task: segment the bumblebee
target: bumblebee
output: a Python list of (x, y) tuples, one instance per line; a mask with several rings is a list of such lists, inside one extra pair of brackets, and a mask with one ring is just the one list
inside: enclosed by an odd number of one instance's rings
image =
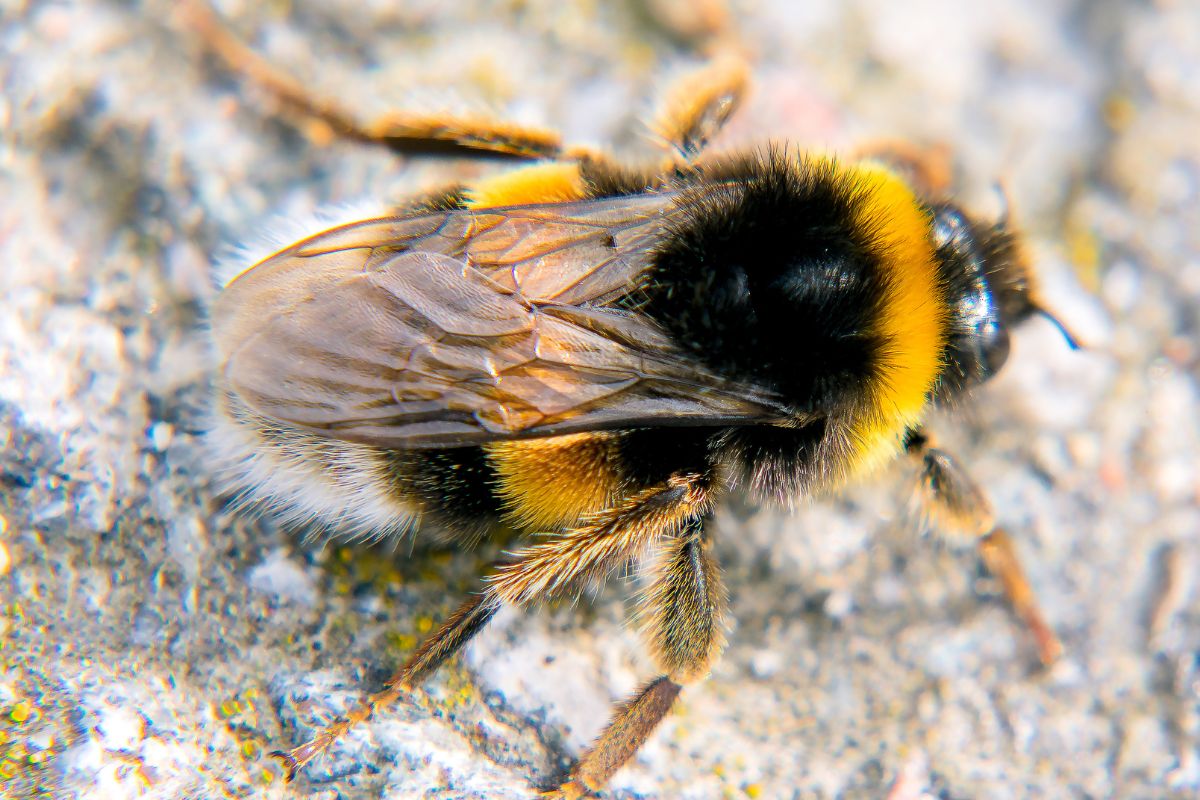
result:
[(944, 534), (973, 540), (1048, 665), (1061, 650), (981, 489), (921, 428), (930, 408), (956, 402), (1000, 370), (1009, 354), (1009, 328), (1043, 311), (1027, 257), (1007, 220), (986, 223), (949, 201), (921, 161), (895, 150), (844, 159), (777, 146), (729, 155), (706, 156), (703, 148), (733, 111), (746, 83), (742, 69), (720, 62), (677, 84), (654, 127), (672, 153), (650, 168), (630, 168), (599, 153), (563, 148), (551, 134), (478, 120), (404, 116), (362, 125), (264, 64), (208, 16), (195, 17), (216, 50), (299, 113), (345, 135), (404, 151), (419, 142), (544, 160), (468, 186), (452, 186), (376, 216), (314, 232), (247, 268), (223, 289), (211, 311), (219, 358), (217, 438), (241, 491), (300, 520), (318, 520), (344, 533), (399, 535), (418, 525), (467, 544), (502, 523), (526, 534), (377, 694), (282, 757), (292, 776), (348, 730), (418, 686), (507, 605), (523, 606), (576, 592), (628, 564), (649, 577), (640, 605), (645, 638), (659, 674), (617, 709), (595, 743), (549, 797), (578, 798), (600, 790), (647, 739), (686, 685), (704, 678), (724, 646), (725, 593), (713, 548), (713, 507), (735, 488), (766, 502), (788, 503), (836, 488), (903, 454), (915, 461), (927, 523)]

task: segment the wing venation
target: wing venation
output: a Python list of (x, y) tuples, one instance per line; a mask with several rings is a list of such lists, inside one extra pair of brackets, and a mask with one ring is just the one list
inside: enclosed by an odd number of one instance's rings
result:
[(322, 233), (276, 254), (240, 276), (219, 297), (213, 311), (214, 332), (224, 360), (224, 381), (256, 411), (277, 420), (342, 439), (398, 448), (452, 446), (604, 428), (674, 425), (736, 425), (778, 420), (788, 413), (767, 390), (723, 381), (683, 353), (651, 319), (613, 305), (644, 271), (665, 221), (678, 212), (673, 195), (663, 194), (506, 209), (458, 210), (365, 221)]

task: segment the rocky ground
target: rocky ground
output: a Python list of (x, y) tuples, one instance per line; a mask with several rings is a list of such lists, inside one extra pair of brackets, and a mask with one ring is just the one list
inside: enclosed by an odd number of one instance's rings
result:
[[(911, 536), (901, 474), (786, 513), (735, 502), (718, 517), (734, 623), (726, 656), (614, 782), (608, 798), (859, 798), (1194, 797), (1200, 790), (1200, 615), (1197, 586), (1200, 479), (1200, 11), (1195, 4), (1012, 0), (1002, 3), (740, 0), (436, 2), (226, 2), (219, 7), (239, 33), (306, 83), (367, 113), (399, 107), (482, 107), (563, 130), (570, 140), (644, 148), (639, 120), (662, 79), (720, 48), (736, 48), (750, 61), (757, 89), (721, 144), (741, 147), (771, 138), (830, 148), (881, 137), (947, 146), (959, 168), (963, 202), (996, 213), (1000, 179), (1029, 238), (1050, 303), (1089, 347), (1073, 353), (1049, 323), (1035, 319), (1017, 334), (1010, 366), (969, 408), (932, 426), (989, 488), (1067, 652), (1047, 673), (971, 554)], [(0, 731), (0, 796), (19, 798), (523, 798), (554, 779), (599, 729), (611, 704), (651, 674), (623, 608), (630, 587), (615, 584), (593, 601), (504, 615), (420, 696), (357, 731), (288, 787), (264, 752), (293, 743), (379, 683), (471, 585), (490, 553), (316, 543), (270, 519), (233, 513), (217, 493), (202, 438), (212, 366), (203, 326), (218, 257), (277, 217), (368, 197), (385, 199), (498, 168), (469, 161), (401, 161), (371, 147), (324, 139), (277, 116), (266, 98), (208, 57), (166, 2), (6, 2), (0, 5)]]

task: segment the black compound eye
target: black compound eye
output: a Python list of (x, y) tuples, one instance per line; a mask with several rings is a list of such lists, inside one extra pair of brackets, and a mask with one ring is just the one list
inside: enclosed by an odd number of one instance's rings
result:
[(1002, 320), (992, 292), (985, 278), (977, 272), (970, 281), (967, 290), (961, 294), (956, 310), (957, 333), (964, 349), (968, 351), (975, 364), (976, 380), (984, 380), (995, 374), (1004, 364), (1008, 357), (1010, 348), (1008, 331)]
[(984, 374), (984, 378), (990, 377), (999, 371), (1007, 361), (1010, 353), (1010, 338), (1006, 328), (995, 319), (980, 331), (978, 341), (980, 353), (980, 361)]
[(942, 263), (953, 308), (949, 355), (959, 379), (956, 388), (963, 388), (987, 380), (1002, 368), (1008, 358), (1010, 349), (1009, 334), (992, 288), (986, 276), (985, 261), (980, 245), (979, 231), (956, 206), (945, 204), (933, 207), (932, 235)]

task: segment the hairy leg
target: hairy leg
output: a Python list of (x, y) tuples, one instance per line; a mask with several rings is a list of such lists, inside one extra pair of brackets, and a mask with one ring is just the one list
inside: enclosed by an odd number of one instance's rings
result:
[(738, 108), (744, 98), (749, 81), (747, 68), (744, 62), (732, 57), (723, 57), (716, 59), (674, 81), (660, 100), (658, 112), (650, 124), (651, 131), (668, 147), (673, 150), (686, 162), (694, 160), (715, 136)]
[(288, 751), (276, 751), (271, 754), (280, 759), (287, 769), (287, 780), (292, 780), (298, 770), (323, 752), (354, 726), (372, 718), (376, 712), (396, 702), (436, 671), (438, 667), (459, 650), (490, 621), (500, 607), (499, 601), (485, 592), (470, 597), (428, 638), (387, 683), (384, 689), (372, 695), (352, 709), (344, 718), (322, 729), (308, 741)]
[(322, 126), (328, 134), (356, 141), (378, 144), (398, 153), (408, 154), (457, 150), (487, 155), (535, 159), (563, 156), (561, 138), (552, 131), (495, 119), (485, 115), (428, 114), (396, 111), (368, 120), (360, 120), (353, 111), (331, 98), (320, 96), (258, 54), (235, 35), (203, 0), (185, 0), (178, 6), (181, 23), (234, 72), (243, 75), (273, 98), (283, 110), (297, 119)]
[(469, 598), (419, 648), (381, 690), (351, 710), (344, 718), (318, 731), (310, 740), (288, 751), (273, 753), (287, 766), (289, 779), (354, 726), (373, 717), (376, 712), (397, 701), (431, 675), (486, 625), (505, 602), (521, 605), (577, 589), (586, 582), (602, 580), (606, 573), (663, 539), (684, 530), (695, 517), (707, 513), (711, 505), (708, 476), (681, 473), (661, 485), (636, 493), (614, 508), (596, 514), (577, 527), (548, 537), (535, 545), (519, 550), (486, 579), (484, 591)]
[(703, 678), (724, 646), (722, 623), (726, 604), (718, 567), (704, 533), (705, 517), (694, 515), (677, 535), (662, 544), (655, 581), (643, 598), (640, 612), (648, 642), (661, 674), (632, 697), (617, 706), (609, 724), (572, 770), (569, 779), (557, 789), (543, 796), (568, 800), (585, 797), (603, 788), (614, 774), (637, 752), (671, 708), (683, 685)]
[[(460, 152), (526, 159), (559, 159), (604, 158), (601, 154), (584, 147), (565, 147), (558, 134), (547, 129), (515, 123), (483, 114), (426, 113), (397, 110), (364, 120), (350, 108), (333, 98), (320, 95), (257, 53), (229, 29), (204, 0), (182, 0), (178, 7), (178, 21), (230, 69), (261, 89), (291, 118), (309, 134), (322, 139), (336, 137), (383, 146), (404, 155)], [(649, 125), (652, 131), (673, 154), (663, 171), (683, 169), (695, 160), (741, 104), (749, 81), (746, 65), (740, 59), (723, 55), (674, 81), (660, 99), (658, 112)]]
[(949, 148), (942, 144), (923, 146), (900, 140), (886, 139), (873, 141), (858, 147), (850, 154), (857, 160), (871, 160), (881, 162), (900, 174), (925, 197), (932, 199), (945, 198), (949, 192), (954, 178), (953, 163)]
[(984, 492), (971, 478), (963, 467), (946, 452), (936, 449), (923, 431), (910, 432), (907, 447), (909, 454), (920, 462), (921, 469), (918, 500), (927, 526), (948, 537), (966, 537), (975, 539), (981, 559), (989, 570), (999, 581), (1006, 598), (1017, 615), (1033, 635), (1041, 662), (1047, 666), (1057, 660), (1062, 651), (1061, 643), (1044, 618), (1008, 534), (996, 526), (994, 512)]

